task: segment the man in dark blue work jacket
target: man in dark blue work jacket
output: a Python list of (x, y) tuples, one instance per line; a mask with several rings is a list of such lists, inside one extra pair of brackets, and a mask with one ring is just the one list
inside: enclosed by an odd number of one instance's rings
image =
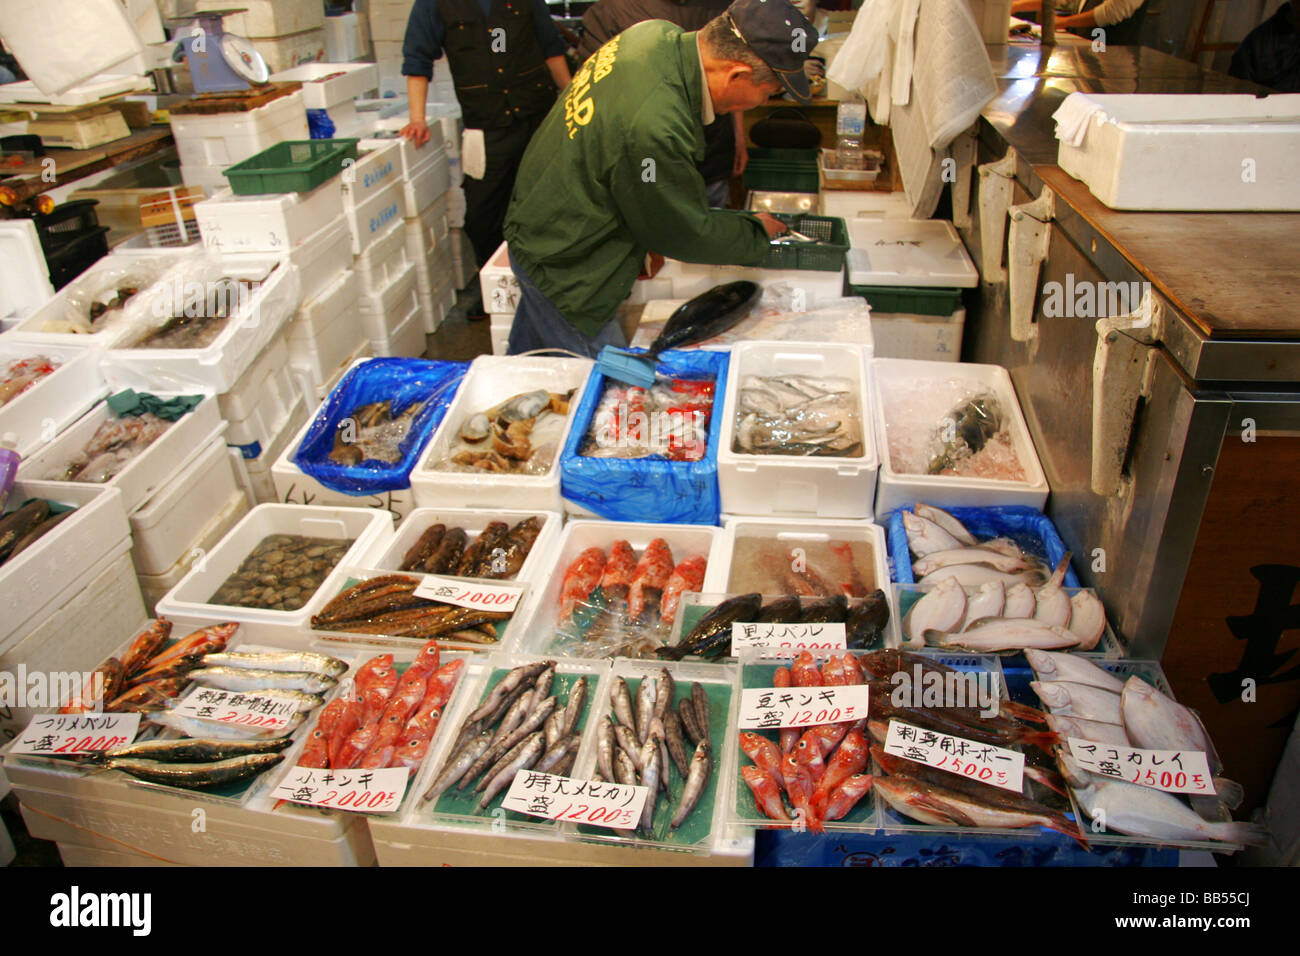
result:
[[(487, 166), (481, 179), (466, 175), (463, 184), (466, 201), (465, 230), (481, 268), (502, 242), (502, 228), (520, 162), (531, 137), (556, 99), (557, 91), (566, 87), (571, 79), (564, 56), (565, 46), (543, 0), (416, 0), (408, 20), (403, 49), (411, 122), (400, 132), (418, 147), (430, 140), (424, 112), (434, 61), (446, 54), (466, 130), (482, 130)], [(482, 305), (470, 310), (472, 318), (482, 316)]]

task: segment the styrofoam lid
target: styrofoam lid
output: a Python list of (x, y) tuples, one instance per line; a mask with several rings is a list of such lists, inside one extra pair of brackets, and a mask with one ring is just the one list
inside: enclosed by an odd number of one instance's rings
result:
[(847, 219), (851, 247), (847, 255), (850, 284), (870, 286), (975, 287), (979, 280), (978, 273), (951, 222), (943, 220), (875, 220)]
[(54, 291), (48, 277), (48, 271), (33, 222), (27, 219), (0, 220), (0, 261), (5, 262), (5, 281), (0, 284), (0, 318), (20, 318), (29, 314), (53, 297)]

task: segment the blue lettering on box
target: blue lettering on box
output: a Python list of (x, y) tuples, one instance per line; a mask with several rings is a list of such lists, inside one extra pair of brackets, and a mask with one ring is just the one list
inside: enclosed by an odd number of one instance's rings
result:
[(391, 160), (383, 166), (371, 172), (367, 172), (363, 178), (363, 184), (365, 188), (368, 188), (385, 178), (393, 172), (394, 166)]
[(396, 216), (398, 207), (394, 204), (381, 212), (377, 217), (372, 217), (369, 222), (370, 232), (374, 232), (394, 218)]

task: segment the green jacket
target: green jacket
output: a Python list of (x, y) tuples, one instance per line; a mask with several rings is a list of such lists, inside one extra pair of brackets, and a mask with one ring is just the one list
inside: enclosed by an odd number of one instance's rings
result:
[(616, 36), (587, 61), (534, 136), (521, 163), (503, 231), (512, 253), (539, 289), (579, 331), (591, 337), (607, 324), (632, 288), (649, 250), (682, 261), (710, 264), (757, 265), (770, 246), (762, 223), (748, 213), (708, 209), (704, 183), (696, 167), (705, 151), (702, 117), (703, 79), (695, 33), (686, 33), (665, 21), (645, 21)]

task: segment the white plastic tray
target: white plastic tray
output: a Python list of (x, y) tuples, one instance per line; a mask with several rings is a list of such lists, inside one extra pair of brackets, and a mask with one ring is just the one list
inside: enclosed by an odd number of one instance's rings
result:
[[(876, 514), (883, 516), (903, 505), (923, 501), (942, 507), (957, 506), (1025, 505), (1043, 510), (1050, 489), (1034, 447), (1008, 372), (1001, 366), (964, 363), (928, 362), (899, 359), (873, 359), (871, 364), (873, 381), (876, 440), (881, 462), (875, 508)], [(994, 392), (1007, 419), (1016, 455), (1027, 477), (1025, 481), (902, 473), (894, 469), (889, 450), (887, 424), (891, 398), (904, 383), (910, 388), (928, 379), (937, 383), (955, 380), (969, 382), (972, 389), (988, 389)], [(933, 408), (933, 427), (952, 410), (940, 394), (940, 404)]]
[(62, 364), (58, 368), (0, 407), (0, 435), (11, 431), (17, 436), (17, 451), (26, 458), (87, 411), (108, 392), (99, 367), (99, 355), (83, 348), (29, 343), (9, 334), (0, 339), (0, 371), (19, 359), (45, 356)]
[[(302, 94), (306, 109), (329, 109), (337, 104), (351, 100), (377, 87), (379, 75), (374, 64), (364, 63), (306, 63), (275, 74), (269, 78), (274, 82), (298, 82), (302, 84)], [(315, 23), (301, 29), (308, 29), (322, 24)]]
[[(131, 514), (161, 488), (167, 485), (208, 441), (219, 437), (226, 428), (219, 415), (216, 399), (206, 395), (193, 410), (174, 422), (151, 444), (138, 454), (107, 482), (98, 484), (119, 489), (126, 514)], [(20, 479), (93, 486), (98, 483), (60, 481), (57, 476), (85, 447), (102, 424), (111, 418), (116, 419), (106, 403), (102, 402), (54, 440), (23, 462), (19, 470)], [(174, 397), (172, 393), (156, 393), (163, 399)]]
[[(560, 490), (559, 458), (572, 424), (572, 417), (594, 365), (591, 360), (534, 356), (479, 356), (473, 362), (443, 422), (411, 475), (411, 489), (420, 507), (491, 507), (536, 508), (559, 511), (563, 506)], [(560, 393), (575, 388), (569, 414), (552, 464), (544, 475), (473, 474), (434, 470), (433, 464), (442, 460), (457, 442), (457, 434), (467, 419), (517, 395), (537, 388)]]
[[(180, 625), (201, 625), (215, 621), (239, 621), (245, 639), (284, 639), (286, 631), (299, 630), (339, 589), (340, 571), (381, 540), (393, 536), (392, 518), (380, 510), (264, 504), (255, 508), (170, 592), (157, 605), (158, 613)], [(265, 536), (278, 533), (303, 535), (310, 537), (347, 537), (355, 539), (343, 557), (303, 607), (295, 611), (280, 611), (210, 604), (209, 600)]]
[(855, 219), (846, 220), (851, 244), (847, 257), (849, 280), (853, 285), (877, 286), (952, 287), (972, 288), (979, 284), (979, 275), (951, 222), (943, 220)]
[[(879, 462), (875, 442), (864, 351), (852, 345), (799, 345), (780, 343), (749, 342), (739, 344), (731, 351), (718, 456), (718, 478), (722, 512), (734, 515), (799, 514), (824, 517), (871, 518)], [(860, 454), (842, 457), (823, 457), (747, 454), (734, 450), (737, 428), (738, 395), (742, 378), (752, 375), (765, 376), (799, 374), (849, 379), (858, 411), (862, 439)]]

